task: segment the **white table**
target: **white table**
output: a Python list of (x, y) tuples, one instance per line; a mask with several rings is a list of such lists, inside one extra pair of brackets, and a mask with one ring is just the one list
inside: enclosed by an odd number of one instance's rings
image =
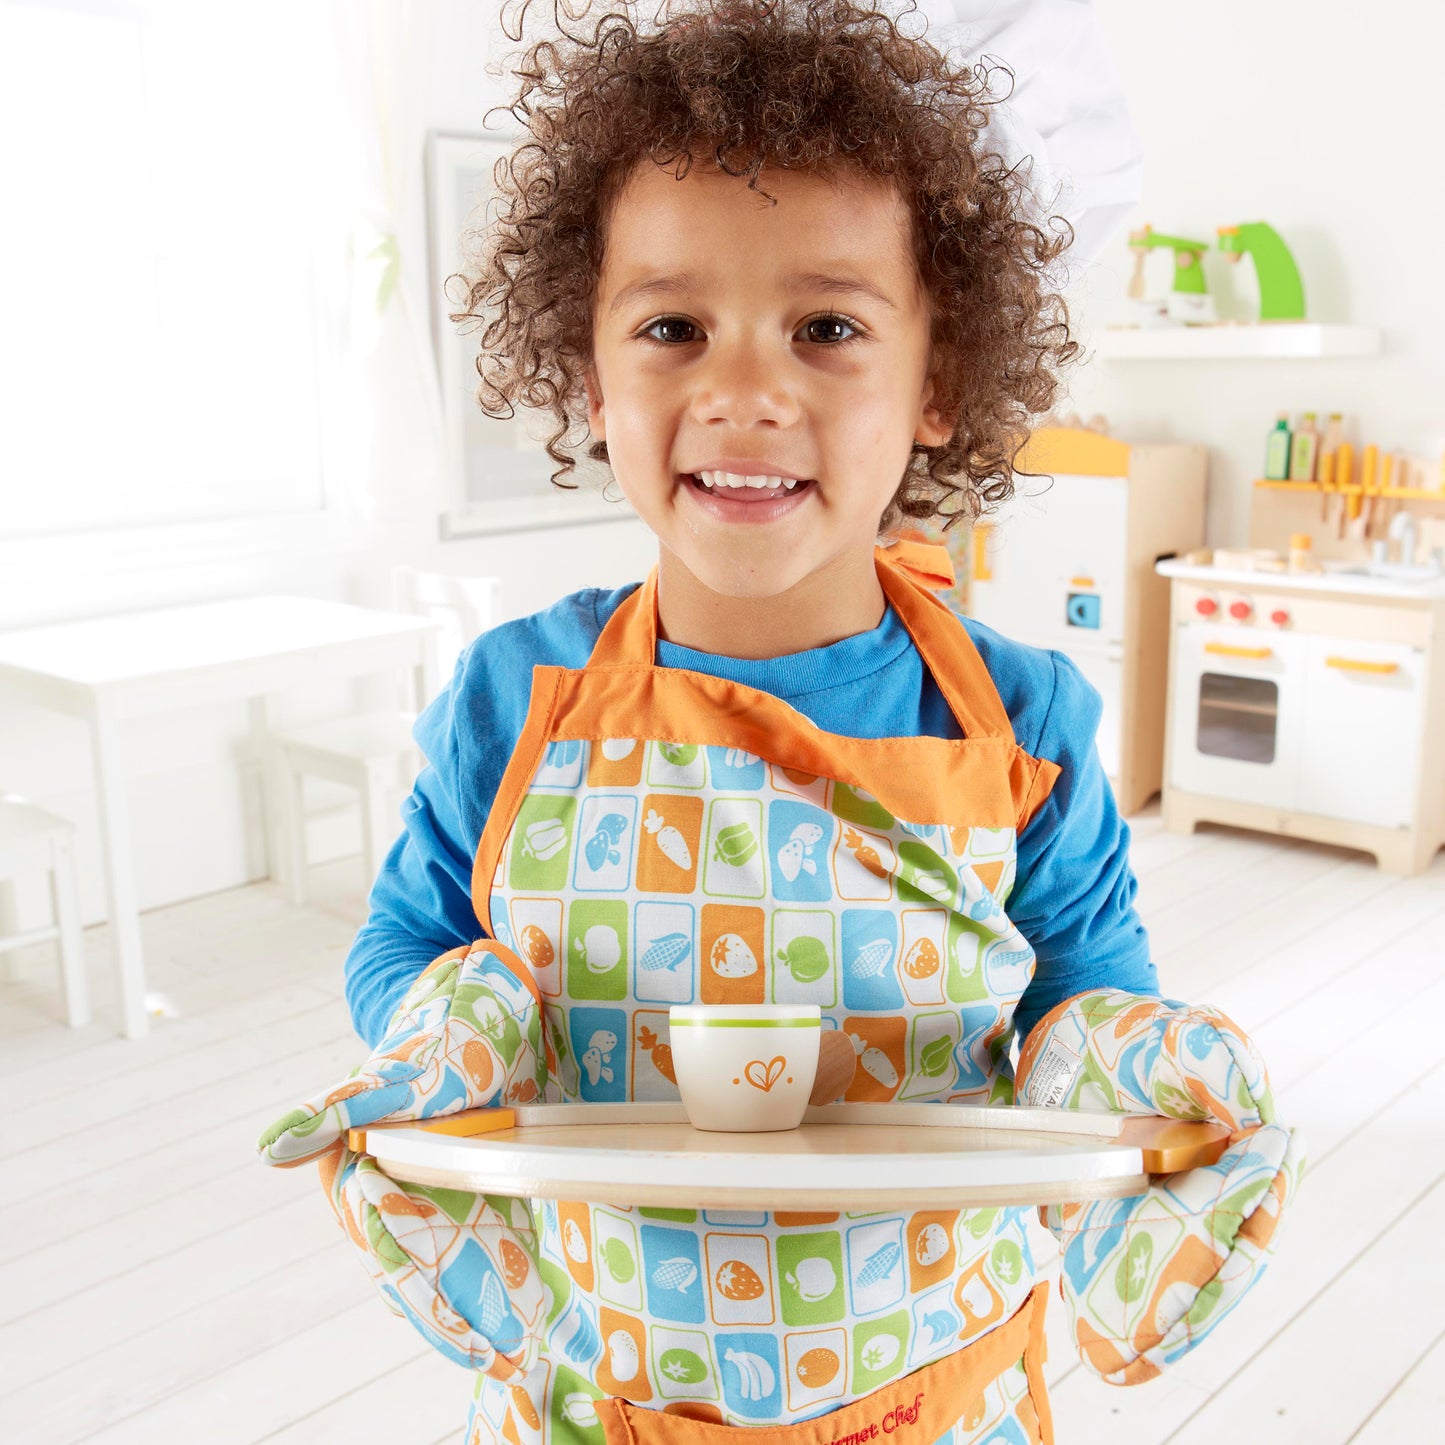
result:
[[(90, 732), (109, 905), (122, 998), (124, 1035), (137, 1039), (147, 1032), (144, 973), (119, 734), (121, 723), (138, 717), (226, 701), (249, 699), (252, 735), (265, 759), (270, 696), (299, 685), (396, 669), (410, 671), (420, 700), (432, 669), (437, 625), (433, 620), (305, 597), (258, 596), (0, 633), (0, 700), (20, 701), (85, 719)], [(268, 874), (275, 876), (276, 789), (269, 768), (263, 766)]]

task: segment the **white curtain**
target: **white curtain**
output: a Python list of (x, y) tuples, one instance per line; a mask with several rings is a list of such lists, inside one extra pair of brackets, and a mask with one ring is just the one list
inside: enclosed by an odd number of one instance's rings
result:
[(401, 217), (421, 214), (421, 95), (429, 65), (429, 7), (377, 1), (88, 0), (84, 6), (0, 0), (0, 167), (7, 209), (0, 239), (0, 393), (6, 421), (0, 429), (0, 540), (319, 512), (329, 506), (380, 518), (434, 503), (441, 483), (441, 432), (426, 306), (417, 293), (424, 255), (402, 267)]
[(431, 332), (425, 228), (422, 224), (424, 105), (433, 31), (430, 7), (391, 0), (328, 0), (341, 90), (356, 165), (355, 205), (349, 228), (350, 281), (346, 333), (346, 435), (357, 507), (378, 522), (418, 516), (419, 511), (437, 512), (448, 506), (443, 422)]

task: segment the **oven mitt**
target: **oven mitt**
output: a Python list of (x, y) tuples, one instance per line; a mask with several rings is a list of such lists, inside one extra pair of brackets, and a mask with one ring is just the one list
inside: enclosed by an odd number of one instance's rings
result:
[(534, 1224), (526, 1201), (395, 1181), (371, 1158), (337, 1145), (319, 1160), (322, 1183), (342, 1227), (360, 1253), (374, 1284), (391, 1310), (409, 1320), (433, 1348), (458, 1365), (515, 1384), (535, 1366), (548, 1302), (538, 1266)]
[(1109, 1383), (1132, 1384), (1151, 1379), (1206, 1338), (1264, 1272), (1279, 1220), (1301, 1179), (1305, 1152), (1299, 1134), (1277, 1122), (1264, 1063), (1248, 1037), (1217, 1009), (1119, 992), (1086, 993), (1057, 1006), (1032, 1029), (1019, 1058), (1017, 1098), (1026, 1105), (1153, 1114), (1226, 1123), (1232, 1131), (1228, 1149), (1215, 1164), (1153, 1179), (1141, 1196), (1047, 1207), (1040, 1213), (1064, 1249), (1061, 1285), (1079, 1353), (1087, 1366)]
[(421, 1120), (504, 1102), (528, 1102), (539, 1098), (546, 1078), (541, 1009), (520, 961), (499, 943), (486, 938), (438, 957), (412, 983), (372, 1055), (346, 1079), (313, 1097), (275, 1123), (262, 1135), (258, 1147), (265, 1162), (289, 1167), (315, 1158), (344, 1138), (347, 1130), (383, 1121)]
[(427, 1119), (475, 1107), (539, 1099), (558, 1036), (543, 1040), (543, 1014), (520, 962), (501, 945), (485, 939), (437, 958), (412, 984), (373, 1054), (351, 1076), (286, 1115), (263, 1133), (258, 1146), (264, 1161), (286, 1167), (316, 1159), (331, 1205), (389, 1307), (409, 1320), (435, 1348), (458, 1364), (511, 1382), (534, 1365), (545, 1306), (531, 1217), (524, 1201), (393, 1181), (371, 1158), (344, 1147), (347, 1129), (382, 1122)]

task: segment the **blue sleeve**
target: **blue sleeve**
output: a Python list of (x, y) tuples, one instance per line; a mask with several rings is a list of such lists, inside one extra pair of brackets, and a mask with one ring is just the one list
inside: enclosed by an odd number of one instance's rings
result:
[(482, 635), (463, 653), (450, 684), (419, 716), (413, 734), (427, 762), (402, 808), (403, 832), (387, 855), (369, 898), (369, 916), (352, 944), (344, 965), (346, 997), (356, 1031), (374, 1048), (411, 981), (436, 957), (485, 935), (471, 902), (471, 868), (490, 808), (523, 727), (530, 703), (533, 667), (541, 663), (580, 668), (586, 662), (604, 623), (633, 587), (608, 592), (591, 589), (572, 594), (544, 612), (501, 625)]
[(390, 850), (370, 893), (368, 918), (356, 937), (345, 961), (345, 991), (355, 1029), (370, 1047), (375, 1047), (408, 985), (436, 957), (477, 937), (480, 932), (470, 899), (471, 856), (458, 805), (461, 789), (454, 703), (464, 683), (465, 654), (450, 685), (420, 716), (412, 732), (427, 761), (402, 808), (403, 831)]
[(1053, 761), (1062, 769), (1049, 796), (1019, 835), (1016, 883), (1008, 901), (1008, 914), (1036, 951), (1036, 972), (1016, 1011), (1016, 1036), (1021, 1044), (1034, 1024), (1059, 1002), (1089, 989), (1110, 988), (1154, 996), (1159, 990), (1147, 936), (1133, 905), (1137, 886), (1129, 861), (1129, 830), (1119, 814), (1094, 742), (1102, 705), (1098, 694), (1068, 658), (1054, 651), (1052, 687), (1036, 737), (1017, 736), (1032, 756)]

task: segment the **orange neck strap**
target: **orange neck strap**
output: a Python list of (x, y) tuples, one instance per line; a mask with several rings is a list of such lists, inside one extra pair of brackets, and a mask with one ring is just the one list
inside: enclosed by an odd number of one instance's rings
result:
[[(915, 574), (935, 582), (943, 576), (934, 554), (944, 550), (911, 542), (875, 550), (875, 566), (885, 597), (900, 617), (967, 738), (998, 737), (1012, 740), (1012, 727), (1003, 703), (969, 634), (947, 606), (928, 589), (912, 579)], [(590, 658), (590, 667), (654, 667), (658, 635), (657, 600), (657, 573), (655, 569), (641, 587), (622, 602), (601, 633)]]

